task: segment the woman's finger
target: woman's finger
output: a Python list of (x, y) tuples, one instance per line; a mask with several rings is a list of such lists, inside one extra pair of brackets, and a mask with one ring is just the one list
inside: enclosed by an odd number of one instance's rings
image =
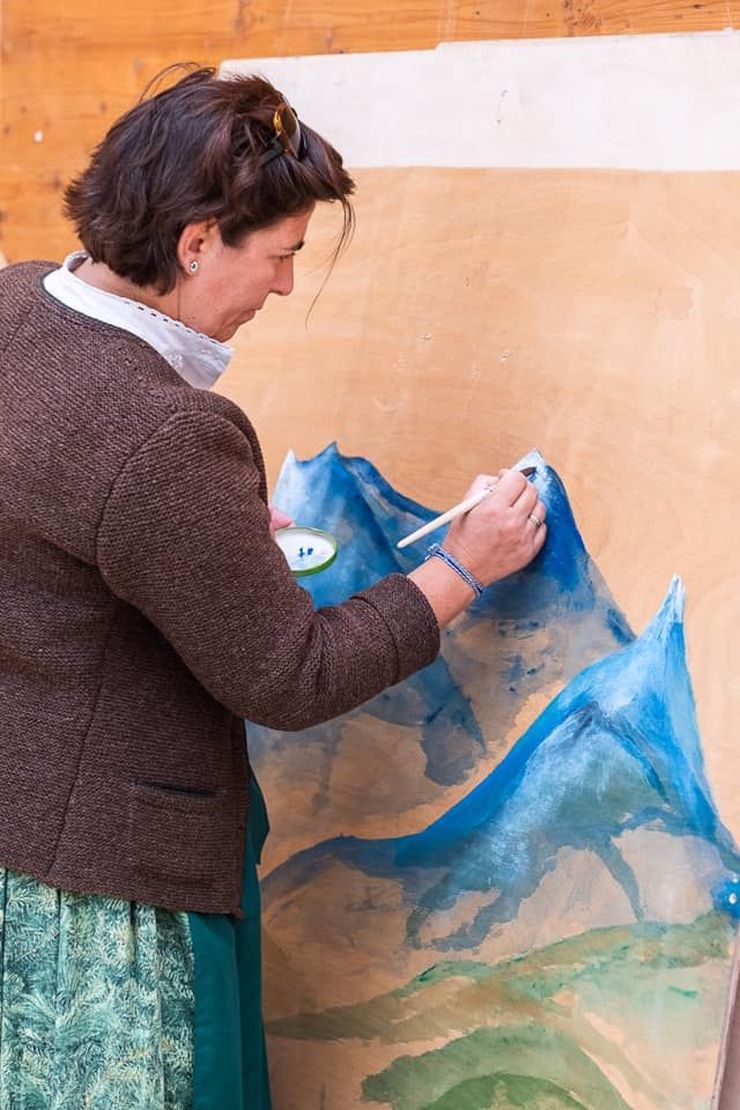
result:
[(273, 532), (281, 528), (289, 526), (293, 524), (293, 519), (287, 514), (278, 508), (270, 507), (270, 531)]
[(493, 487), (492, 496), (512, 507), (525, 492), (527, 488), (533, 488), (524, 475), (518, 470), (503, 470)]

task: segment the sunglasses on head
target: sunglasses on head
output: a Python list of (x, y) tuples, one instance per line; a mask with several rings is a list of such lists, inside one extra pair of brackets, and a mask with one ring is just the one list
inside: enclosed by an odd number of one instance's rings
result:
[(289, 154), (300, 161), (302, 137), (300, 126), (297, 115), (287, 103), (283, 102), (278, 107), (273, 115), (272, 124), (275, 134), (259, 159), (259, 166), (265, 165), (283, 154)]

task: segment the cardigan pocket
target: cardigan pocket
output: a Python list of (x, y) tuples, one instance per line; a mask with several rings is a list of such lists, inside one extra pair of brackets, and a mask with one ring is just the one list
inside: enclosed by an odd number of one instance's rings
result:
[(148, 781), (140, 780), (134, 785), (150, 790), (170, 795), (190, 797), (210, 798), (218, 796), (218, 791), (206, 788), (184, 786), (154, 781)]
[(138, 873), (170, 883), (202, 881), (207, 884), (221, 875), (227, 850), (228, 826), (224, 792), (185, 788), (163, 783), (135, 782), (130, 785), (128, 817), (129, 860)]

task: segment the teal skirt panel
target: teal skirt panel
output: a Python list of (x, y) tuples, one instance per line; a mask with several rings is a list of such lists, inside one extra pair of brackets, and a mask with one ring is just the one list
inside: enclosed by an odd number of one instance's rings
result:
[(195, 1053), (193, 1082), (194, 1110), (270, 1110), (271, 1104), (263, 1025), (261, 997), (260, 896), (256, 869), (269, 828), (264, 800), (258, 784), (253, 777), (241, 905), (243, 916), (239, 918), (224, 915), (188, 914), (195, 967)]
[(242, 918), (169, 911), (123, 900), (59, 891), (21, 874), (0, 868), (0, 1107), (4, 1110), (271, 1110), (261, 1008), (260, 909), (256, 866), (268, 825), (260, 788), (254, 782), (244, 874)]

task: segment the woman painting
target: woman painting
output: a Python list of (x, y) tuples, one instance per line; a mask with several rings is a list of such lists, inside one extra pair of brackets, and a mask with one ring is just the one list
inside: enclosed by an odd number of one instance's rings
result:
[(433, 661), (441, 630), (482, 588), (529, 563), (545, 541), (544, 510), (532, 485), (513, 470), (475, 479), (493, 488), (481, 505), (451, 525), (442, 551), (407, 575), (392, 574), (337, 607), (317, 610), (291, 574), (270, 532), (285, 517), (268, 507), (266, 476), (256, 430), (239, 407), (210, 390), (229, 361), (228, 340), (274, 295), (291, 293), (294, 263), (318, 203), (339, 202), (350, 231), (352, 182), (334, 149), (297, 117), (277, 90), (260, 78), (219, 79), (211, 69), (198, 69), (137, 105), (114, 124), (64, 198), (83, 247), (60, 266), (38, 262), (11, 265), (0, 273), (0, 911), (0, 1106), (15, 1107), (232, 1110), (270, 1106), (261, 1021), (256, 863), (266, 824), (259, 790), (251, 775), (242, 719), (281, 729), (302, 729), (341, 714)]

